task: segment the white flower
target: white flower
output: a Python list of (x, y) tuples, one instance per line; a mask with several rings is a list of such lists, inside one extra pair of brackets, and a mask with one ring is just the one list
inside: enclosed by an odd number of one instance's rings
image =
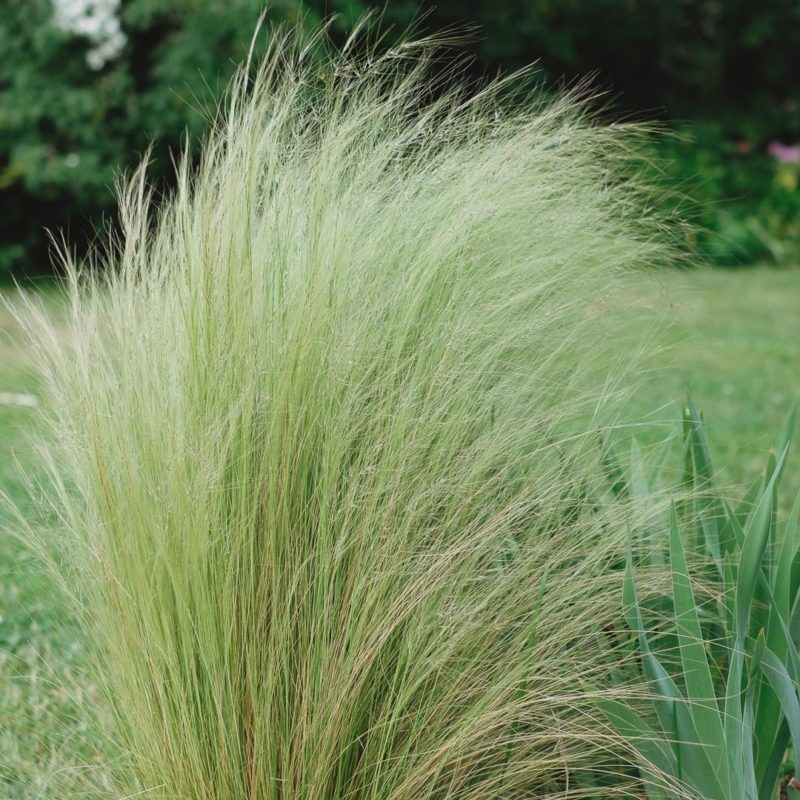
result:
[(89, 39), (92, 45), (86, 55), (88, 65), (94, 70), (98, 70), (120, 53), (126, 42), (126, 37), (121, 27), (119, 16), (120, 0), (52, 0), (55, 24), (63, 31)]

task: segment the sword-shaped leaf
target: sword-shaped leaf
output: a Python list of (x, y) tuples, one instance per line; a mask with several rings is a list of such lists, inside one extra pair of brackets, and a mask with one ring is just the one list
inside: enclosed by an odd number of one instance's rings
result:
[(704, 744), (709, 750), (709, 759), (719, 775), (724, 774), (721, 764), (725, 757), (725, 736), (716, 700), (715, 688), (704, 645), (703, 637), (696, 609), (696, 601), (691, 585), (685, 552), (678, 524), (677, 514), (674, 505), (670, 508), (670, 555), (676, 628), (690, 714), (695, 727)]

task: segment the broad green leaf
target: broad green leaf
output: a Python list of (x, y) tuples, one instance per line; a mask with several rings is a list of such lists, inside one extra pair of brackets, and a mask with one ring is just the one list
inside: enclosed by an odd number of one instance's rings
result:
[[(642, 654), (642, 662), (645, 672), (645, 676), (654, 686), (667, 703), (669, 716), (672, 714), (671, 702), (676, 701), (683, 701), (682, 695), (672, 679), (651, 650), (643, 620), (633, 570), (632, 553), (629, 535), (627, 560), (623, 588), (623, 611), (629, 628), (636, 634)], [(661, 720), (665, 730), (670, 733), (676, 733), (672, 728), (668, 717)], [(663, 714), (659, 714), (660, 720)]]
[[(791, 578), (792, 564), (800, 546), (800, 493), (794, 504), (783, 530), (783, 535), (780, 548), (778, 552), (776, 567), (772, 583), (772, 589), (776, 609), (780, 614), (784, 621), (788, 623), (791, 609)], [(778, 651), (774, 651), (779, 655)]]
[(605, 440), (601, 442), (602, 448), (601, 454), (602, 460), (602, 464), (612, 492), (617, 497), (623, 498), (629, 496), (629, 488), (616, 451), (612, 444)]
[[(788, 631), (791, 609), (791, 573), (793, 561), (798, 549), (798, 518), (800, 514), (800, 498), (799, 496), (783, 529), (783, 535), (778, 549), (774, 568), (770, 575), (771, 579), (766, 641), (768, 646), (775, 656), (785, 664), (788, 658), (796, 657), (796, 650)], [(779, 700), (771, 686), (763, 680), (758, 697), (755, 736), (761, 744), (759, 759), (762, 771), (766, 773), (770, 771), (768, 766), (774, 759), (765, 744), (779, 736), (781, 725), (781, 708)], [(789, 674), (798, 675), (794, 669)]]
[[(786, 753), (790, 738), (788, 727), (784, 718), (782, 716), (780, 728), (769, 753), (769, 757), (766, 761), (766, 765), (760, 775), (757, 771), (757, 779), (759, 783), (759, 797), (776, 797), (775, 791), (778, 778)], [(759, 742), (759, 753), (762, 744)], [(760, 741), (756, 737), (754, 741)]]
[(727, 521), (733, 533), (736, 545), (739, 549), (742, 547), (744, 540), (744, 532), (743, 523), (738, 515), (731, 509), (726, 500), (723, 499), (722, 503), (726, 515)]
[[(730, 661), (725, 690), (724, 719), (726, 742), (730, 757), (734, 759), (741, 756), (742, 749), (746, 744), (743, 732), (744, 716), (742, 705), (742, 686), (743, 652), (737, 641), (730, 655)], [(737, 776), (740, 781), (744, 781), (744, 775)]]
[(800, 703), (798, 699), (796, 686), (783, 663), (769, 648), (765, 648), (762, 658), (762, 670), (767, 680), (773, 688), (779, 700), (789, 728), (794, 753), (800, 753)]
[[(766, 764), (760, 779), (760, 787), (763, 797), (774, 796), (774, 790), (790, 738), (790, 732), (785, 716), (773, 744), (769, 760)], [(800, 685), (800, 656), (792, 640), (788, 624), (783, 620), (778, 618), (787, 643), (786, 652), (787, 660), (783, 662), (794, 686)]]
[(702, 418), (692, 398), (687, 396), (687, 414), (689, 452), (691, 459), (694, 490), (704, 493), (696, 497), (695, 504), (696, 512), (703, 534), (705, 544), (721, 575), (722, 569), (722, 557), (733, 549), (734, 543), (730, 529), (724, 524), (725, 516), (720, 500), (712, 493), (714, 476), (709, 447)]
[[(776, 469), (761, 495), (744, 531), (744, 540), (741, 551), (736, 590), (735, 613), (736, 638), (738, 643), (743, 643), (746, 638), (751, 605), (758, 575), (761, 569), (761, 564), (771, 530), (774, 483), (778, 474)], [(782, 463), (786, 450), (779, 459), (779, 464)]]
[(687, 395), (687, 409), (691, 446), (691, 451), (695, 481), (697, 485), (697, 479), (711, 483), (713, 476), (713, 470), (711, 464), (710, 452), (702, 418), (691, 396)]
[(663, 728), (668, 737), (673, 740), (677, 737), (677, 732), (672, 722), (673, 709), (671, 704), (676, 701), (682, 701), (682, 696), (669, 675), (652, 652), (647, 637), (644, 625), (633, 571), (632, 554), (629, 534), (628, 551), (623, 587), (623, 611), (629, 628), (636, 634), (642, 655), (642, 662), (646, 679), (651, 682), (664, 700), (664, 703), (656, 703), (656, 710)]
[(790, 612), (789, 628), (791, 632), (791, 636), (794, 641), (800, 640), (800, 592), (793, 586), (794, 591), (791, 614)]
[(763, 489), (764, 483), (763, 477), (759, 477), (750, 487), (742, 500), (737, 505), (734, 511), (735, 516), (739, 524), (740, 528), (744, 528), (756, 505), (759, 497)]
[(787, 644), (786, 653), (787, 657), (784, 663), (791, 676), (794, 683), (800, 686), (800, 655), (792, 639), (790, 628), (781, 619), (780, 621)]
[(637, 635), (642, 655), (642, 664), (646, 679), (662, 698), (654, 701), (654, 706), (666, 740), (672, 743), (677, 765), (677, 778), (688, 782), (707, 798), (725, 798), (726, 794), (720, 784), (720, 778), (727, 785), (727, 775), (720, 776), (719, 770), (714, 769), (718, 762), (716, 756), (710, 758), (703, 739), (699, 736), (684, 699), (673, 680), (650, 648), (642, 618), (640, 605), (633, 572), (631, 545), (629, 535), (628, 552), (623, 590), (624, 613), (629, 626)]
[(638, 750), (648, 763), (668, 775), (677, 776), (678, 768), (668, 743), (664, 739), (663, 734), (658, 734), (634, 711), (623, 703), (609, 699), (602, 699), (596, 702), (598, 707), (615, 730)]
[[(781, 757), (785, 751), (786, 745), (785, 732), (782, 736), (783, 724), (783, 715), (780, 702), (772, 687), (764, 678), (753, 675), (755, 668), (751, 663), (751, 684), (757, 686), (757, 696), (756, 711), (752, 724), (752, 737), (758, 744), (758, 750), (756, 758), (756, 772), (760, 786), (771, 785), (772, 781), (770, 776), (774, 768), (776, 749), (780, 751)], [(763, 634), (760, 639), (764, 639)]]
[[(754, 756), (755, 743), (761, 744), (754, 736), (754, 694), (757, 683), (751, 674), (744, 702), (741, 756), (741, 768), (742, 772), (740, 785), (744, 793), (745, 798), (749, 800), (759, 800), (758, 787), (758, 781)], [(764, 649), (764, 641), (763, 632), (759, 636), (753, 660), (751, 673), (754, 671), (762, 656)]]
[(676, 628), (690, 711), (697, 732), (709, 748), (718, 748), (718, 752), (709, 756), (713, 763), (725, 757), (725, 739), (716, 699), (714, 685), (705, 650), (702, 632), (696, 610), (696, 601), (692, 590), (686, 558), (674, 504), (670, 510), (670, 553)]
[(723, 574), (724, 578), (723, 583), (725, 590), (717, 603), (720, 610), (720, 620), (724, 623), (726, 635), (730, 640), (730, 645), (735, 637), (733, 632), (735, 627), (734, 621), (733, 594), (732, 588), (736, 586), (736, 575), (737, 571), (734, 556), (729, 554), (726, 558), (723, 565)]
[[(734, 628), (734, 643), (726, 686), (725, 717), (726, 734), (729, 748), (735, 753), (745, 746), (741, 730), (744, 722), (740, 697), (745, 643), (747, 639), (751, 610), (756, 584), (759, 578), (768, 593), (769, 587), (761, 567), (763, 557), (772, 527), (773, 488), (775, 478), (774, 474), (762, 493), (744, 531), (744, 539), (741, 550), (739, 568), (736, 576)], [(775, 732), (769, 724), (770, 711), (760, 727), (768, 731), (769, 737), (774, 737)]]
[(751, 679), (757, 672), (760, 666), (763, 655), (767, 647), (764, 631), (760, 630), (753, 647), (749, 667), (749, 675)]
[[(795, 402), (790, 411), (776, 439), (773, 451), (777, 454), (785, 454), (789, 451), (794, 434), (797, 408), (797, 403)], [(777, 477), (779, 481), (787, 459), (785, 457), (779, 465), (776, 465)], [(767, 478), (773, 477), (768, 474)]]

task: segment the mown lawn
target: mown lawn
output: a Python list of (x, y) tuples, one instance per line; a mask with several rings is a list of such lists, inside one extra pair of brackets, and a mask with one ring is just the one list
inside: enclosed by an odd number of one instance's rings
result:
[[(675, 430), (683, 398), (689, 390), (705, 417), (715, 467), (723, 484), (749, 485), (760, 473), (768, 451), (795, 401), (800, 398), (800, 270), (745, 269), (665, 274), (646, 280), (642, 293), (653, 305), (653, 324), (659, 326), (659, 352), (646, 357), (645, 367), (649, 370), (628, 414), (644, 443), (657, 442), (666, 432)], [(788, 463), (783, 486), (784, 501), (800, 489), (800, 449), (796, 448)]]
[[(88, 710), (98, 705), (92, 700), (93, 688), (83, 672), (84, 641), (79, 626), (66, 609), (56, 587), (40, 567), (39, 559), (17, 538), (20, 530), (4, 501), (0, 506), (0, 798), (11, 800), (39, 798), (72, 800), (108, 796), (107, 754), (95, 738)], [(7, 395), (36, 394), (36, 384), (28, 355), (11, 316), (0, 306), (0, 490), (24, 508), (28, 494), (20, 475), (19, 463), (31, 459), (25, 433), (34, 423), (37, 409), (13, 404), (21, 400)]]
[[(675, 429), (682, 399), (688, 387), (705, 413), (716, 466), (724, 483), (747, 484), (758, 474), (773, 437), (800, 391), (800, 271), (752, 270), (670, 273), (634, 281), (623, 303), (645, 308), (644, 321), (639, 313), (630, 338), (652, 338), (657, 330), (661, 351), (647, 357), (645, 378), (631, 405), (628, 418), (643, 445), (654, 444)], [(30, 551), (14, 537), (17, 527), (6, 509), (0, 515), (0, 798), (85, 798), (107, 795), (109, 788), (106, 765), (108, 751), (93, 736), (86, 711), (91, 705), (92, 688), (81, 672), (82, 634)], [(0, 488), (23, 505), (25, 496), (16, 461), (28, 459), (23, 432), (35, 423), (36, 409), (5, 404), (0, 402)], [(27, 351), (10, 316), (0, 309), (0, 398), (10, 393), (37, 393)], [(787, 470), (786, 489), (800, 490), (800, 453), (796, 453)], [(670, 326), (663, 327), (665, 308)]]

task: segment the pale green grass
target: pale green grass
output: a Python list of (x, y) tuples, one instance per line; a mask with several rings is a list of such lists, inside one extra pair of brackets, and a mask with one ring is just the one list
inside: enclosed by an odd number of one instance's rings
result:
[(346, 55), (317, 63), (290, 37), (274, 36), (271, 54), (257, 72), (240, 75), (196, 174), (182, 162), (175, 196), (153, 209), (141, 172), (122, 196), (124, 234), (95, 282), (70, 265), (71, 308), (62, 326), (36, 313), (28, 320), (44, 373), (40, 461), (54, 522), (58, 565), (94, 644), (100, 680), (114, 716), (113, 738), (128, 754), (137, 779), (118, 791), (145, 789), (154, 800), (481, 800), (551, 794), (615, 796), (623, 787), (606, 750), (621, 743), (600, 721), (585, 686), (607, 676), (607, 645), (597, 626), (619, 615), (619, 563), (624, 551), (627, 510), (612, 501), (601, 475), (596, 428), (617, 418), (640, 343), (624, 331), (616, 304), (626, 272), (664, 261), (663, 229), (647, 216), (631, 163), (637, 130), (592, 124), (575, 96), (544, 103), (524, 95), (524, 75), (473, 96), (427, 84), (429, 45), (401, 45), (384, 57)]
[[(744, 270), (739, 272), (671, 273), (634, 283), (629, 294), (638, 302), (657, 293), (662, 302), (671, 297), (672, 325), (662, 338), (666, 351), (650, 360), (654, 370), (637, 399), (630, 420), (647, 415), (671, 422), (671, 412), (658, 411), (670, 397), (677, 408), (685, 386), (690, 386), (708, 413), (718, 468), (730, 482), (745, 482), (760, 469), (766, 451), (786, 411), (787, 399), (798, 391), (798, 313), (800, 305), (800, 271)], [(71, 673), (82, 637), (45, 576), (35, 569), (32, 555), (4, 536), (0, 543), (3, 579), (0, 583), (0, 720), (0, 762), (4, 795), (11, 798), (78, 797), (85, 788), (85, 776), (74, 776), (75, 767), (96, 762), (99, 754), (84, 740), (86, 688), (74, 700), (61, 684), (73, 681)], [(19, 392), (37, 389), (30, 358), (16, 326), (7, 314), (1, 312), (0, 391)], [(11, 455), (25, 457), (20, 429), (31, 424), (35, 411), (0, 405), (0, 441), (2, 445), (2, 487), (21, 497), (21, 480)], [(654, 442), (660, 437), (661, 431), (647, 420), (639, 435)], [(797, 485), (800, 466), (795, 458), (788, 463), (786, 481)]]
[[(619, 615), (619, 563), (624, 550), (627, 513), (600, 490), (596, 428), (632, 419), (620, 417), (641, 345), (664, 327), (664, 297), (680, 308), (668, 340), (693, 353), (650, 379), (635, 402), (644, 414), (691, 386), (714, 420), (709, 375), (741, 367), (735, 355), (716, 370), (704, 360), (702, 338), (721, 334), (694, 305), (706, 277), (682, 275), (700, 287), (679, 297), (667, 278), (647, 320), (640, 320), (659, 278), (631, 278), (629, 270), (662, 259), (661, 232), (646, 216), (627, 163), (635, 138), (629, 130), (594, 127), (573, 97), (524, 111), (495, 86), (468, 103), (463, 95), (428, 91), (423, 76), (427, 50), (402, 47), (382, 60), (356, 59), (311, 66), (293, 44), (274, 39), (274, 53), (249, 87), (237, 83), (196, 176), (179, 166), (177, 194), (154, 212), (140, 174), (123, 197), (124, 236), (97, 282), (72, 276), (71, 313), (54, 323), (46, 310), (28, 319), (35, 350), (8, 349), (5, 380), (25, 388), (30, 363), (45, 369), (41, 410), (29, 413), (42, 427), (37, 461), (51, 513), (44, 528), (27, 506), (6, 521), (7, 606), (33, 646), (12, 635), (3, 649), (1, 776), (18, 797), (145, 793), (156, 800), (480, 800), (566, 793), (613, 796), (625, 785), (601, 773), (617, 740), (601, 726), (584, 685), (605, 680), (607, 645), (597, 627)], [(109, 704), (111, 735), (134, 767), (135, 779), (112, 781), (92, 716)], [(16, 526), (55, 561), (74, 611), (32, 565), (28, 545), (10, 542)], [(29, 420), (16, 408), (1, 423)], [(94, 672), (79, 654), (89, 646)]]
[[(690, 387), (706, 411), (718, 469), (727, 482), (746, 483), (762, 468), (765, 453), (786, 413), (789, 400), (800, 388), (800, 313), (800, 271), (752, 270), (670, 273), (633, 280), (624, 294), (630, 304), (658, 308), (668, 301), (672, 326), (661, 336), (665, 351), (648, 359), (652, 370), (624, 421), (642, 421), (635, 431), (641, 440), (656, 443), (664, 434), (662, 425), (673, 425), (685, 387)], [(93, 782), (103, 787), (103, 748), (92, 743), (87, 731), (92, 716), (86, 713), (87, 697), (98, 704), (80, 664), (84, 637), (48, 577), (35, 568), (35, 556), (3, 533), (0, 542), (0, 776), (3, 797), (70, 799), (90, 795), (82, 765), (100, 764)], [(8, 314), (0, 309), (0, 392), (37, 391), (31, 357), (19, 330)], [(33, 422), (36, 411), (0, 406), (0, 486), (23, 501), (21, 477), (12, 456), (27, 457), (22, 434)], [(800, 459), (790, 459), (784, 480), (788, 487), (800, 488)], [(637, 320), (635, 330), (647, 331)]]

